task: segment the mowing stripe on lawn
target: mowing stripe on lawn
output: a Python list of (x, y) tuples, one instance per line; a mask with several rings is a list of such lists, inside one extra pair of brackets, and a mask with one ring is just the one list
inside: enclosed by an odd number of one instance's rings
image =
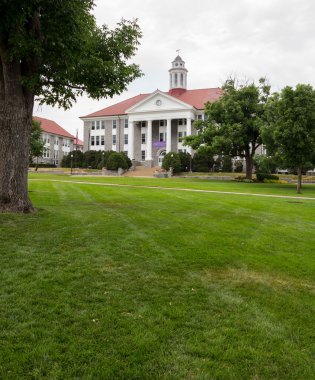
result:
[(156, 186), (134, 185), (125, 184), (103, 183), (94, 182), (78, 181), (59, 180), (29, 179), (29, 181), (34, 181), (55, 182), (66, 183), (79, 184), (83, 184), (103, 186), (118, 187), (137, 188), (165, 190), (170, 190), (191, 192), (206, 193), (222, 194), (231, 195), (254, 196), (260, 197), (279, 198), (301, 200), (310, 200), (315, 201), (315, 198), (310, 197), (296, 196), (275, 195), (267, 194), (248, 193), (238, 192), (221, 191), (215, 190), (192, 189), (184, 188), (162, 187)]

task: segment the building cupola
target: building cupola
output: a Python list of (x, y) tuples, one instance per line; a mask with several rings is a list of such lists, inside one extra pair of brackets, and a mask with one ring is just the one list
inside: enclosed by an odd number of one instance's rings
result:
[(177, 55), (177, 56), (172, 63), (172, 67), (169, 71), (170, 83), (170, 90), (175, 89), (182, 89), (186, 90), (187, 88), (187, 73), (188, 71), (185, 67), (185, 63), (179, 55)]

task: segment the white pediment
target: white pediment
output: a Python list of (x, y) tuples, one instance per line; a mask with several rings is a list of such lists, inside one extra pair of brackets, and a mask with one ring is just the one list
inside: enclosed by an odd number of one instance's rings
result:
[(190, 110), (194, 108), (192, 106), (158, 90), (153, 93), (138, 103), (129, 108), (129, 109), (125, 111), (129, 114), (138, 113), (147, 113), (147, 112), (151, 113), (164, 111), (185, 110)]

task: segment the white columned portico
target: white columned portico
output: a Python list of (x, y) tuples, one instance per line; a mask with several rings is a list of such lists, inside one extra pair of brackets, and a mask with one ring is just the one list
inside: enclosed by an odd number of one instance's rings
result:
[[(186, 121), (187, 122), (186, 131), (187, 136), (191, 135), (192, 133), (192, 121), (191, 123), (192, 119), (191, 118), (187, 118)], [(192, 153), (192, 149), (191, 147), (187, 147), (187, 151), (190, 155)]]
[(128, 155), (131, 160), (133, 160), (135, 159), (134, 150), (134, 123), (133, 121), (129, 121), (128, 132)]
[(172, 152), (171, 151), (171, 119), (167, 119), (166, 134), (166, 153)]
[(148, 120), (147, 123), (147, 158), (145, 159), (149, 160), (152, 160), (152, 120)]

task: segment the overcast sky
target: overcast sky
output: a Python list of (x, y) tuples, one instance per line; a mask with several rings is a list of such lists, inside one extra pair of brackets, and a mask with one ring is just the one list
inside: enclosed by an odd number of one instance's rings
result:
[(70, 111), (44, 106), (35, 106), (34, 114), (54, 120), (71, 133), (75, 134), (77, 127), (81, 138), (83, 134), (83, 123), (79, 117), (140, 93), (152, 92), (157, 89), (168, 90), (168, 70), (171, 66), (171, 61), (175, 58), (177, 49), (181, 49), (180, 54), (186, 64), (188, 71), (188, 89), (219, 87), (230, 74), (257, 81), (260, 77), (267, 77), (275, 92), (287, 85), (294, 86), (298, 83), (309, 83), (315, 87), (315, 0), (309, 0), (171, 0), (118, 0), (112, 1), (96, 0), (95, 15), (98, 24), (108, 24), (112, 29), (121, 18), (130, 19), (137, 18), (143, 34), (141, 44), (133, 61), (141, 66), (144, 76), (131, 84), (126, 92), (113, 98), (97, 101), (84, 97), (80, 98)]

